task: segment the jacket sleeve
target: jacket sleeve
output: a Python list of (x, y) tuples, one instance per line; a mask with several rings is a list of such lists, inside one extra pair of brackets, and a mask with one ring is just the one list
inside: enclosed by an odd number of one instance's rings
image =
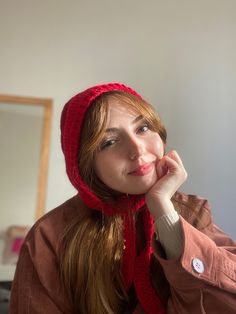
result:
[(39, 314), (46, 313), (55, 314), (72, 313), (70, 309), (67, 305), (60, 286), (58, 273), (57, 259), (54, 250), (50, 244), (49, 241), (43, 233), (39, 231), (35, 234), (23, 244), (16, 269), (15, 275), (12, 287), (10, 303), (10, 314)]
[(154, 254), (161, 265), (172, 290), (172, 298), (175, 304), (191, 301), (198, 303), (199, 308), (203, 306), (203, 301), (205, 305), (205, 312), (198, 313), (207, 313), (212, 311), (212, 306), (219, 306), (219, 311), (222, 307), (223, 313), (234, 313), (236, 306), (236, 247), (233, 241), (216, 226), (212, 223), (202, 230), (198, 230), (180, 216), (183, 238), (183, 250), (180, 258), (173, 260), (167, 260), (161, 257), (158, 253), (158, 245), (161, 245), (156, 241), (153, 242)]
[(198, 279), (195, 284), (200, 287), (202, 285), (202, 281), (230, 292), (236, 293), (236, 247), (231, 239), (220, 231), (218, 227), (213, 224), (205, 234), (192, 226), (181, 217), (180, 218), (183, 234), (183, 251), (179, 260), (175, 261), (162, 259), (160, 258), (160, 262), (168, 274), (170, 279), (176, 280), (176, 274), (172, 275), (175, 272), (173, 272), (170, 264), (174, 263), (196, 279)]

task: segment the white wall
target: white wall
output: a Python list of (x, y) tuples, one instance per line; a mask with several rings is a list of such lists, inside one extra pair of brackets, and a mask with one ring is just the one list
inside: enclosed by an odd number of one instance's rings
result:
[(227, 232), (236, 239), (235, 223), (236, 219), (235, 203), (236, 199), (234, 188), (236, 181), (235, 158), (236, 150), (234, 142), (236, 113), (234, 104), (236, 99), (236, 0), (177, 0), (149, 0), (145, 1), (133, 0), (66, 1), (52, 0), (37, 1), (33, 0), (0, 0), (0, 71), (1, 75), (0, 88), (1, 93), (54, 98), (54, 108), (47, 202), (47, 211), (72, 195), (74, 191), (66, 179), (63, 157), (60, 150), (59, 125), (60, 112), (65, 101), (80, 90), (93, 84), (111, 81), (118, 81), (131, 85), (157, 107), (169, 131), (169, 148), (174, 148), (181, 154), (189, 175), (188, 182), (182, 187), (186, 192), (201, 195), (211, 202), (216, 222)]
[[(38, 168), (41, 144), (40, 140), (43, 128), (43, 108), (39, 106), (35, 107), (19, 105), (0, 104), (0, 187), (1, 185), (0, 194), (0, 232), (6, 230), (9, 225), (32, 225), (35, 219), (35, 213), (37, 201)], [(7, 110), (9, 106), (11, 110)]]

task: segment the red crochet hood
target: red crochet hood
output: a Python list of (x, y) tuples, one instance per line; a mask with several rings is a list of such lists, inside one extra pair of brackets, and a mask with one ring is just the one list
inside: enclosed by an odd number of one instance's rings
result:
[[(86, 112), (95, 99), (102, 94), (106, 92), (115, 90), (126, 91), (142, 99), (142, 98), (139, 94), (129, 87), (118, 83), (110, 83), (108, 84), (98, 85), (87, 89), (71, 98), (64, 106), (61, 117), (61, 142), (66, 164), (66, 170), (69, 178), (74, 187), (77, 189), (81, 198), (89, 208), (94, 208), (103, 212), (108, 215), (112, 215), (120, 211), (122, 208), (127, 206), (127, 202), (128, 200), (126, 196), (121, 197), (119, 203), (119, 210), (117, 207), (113, 207), (100, 199), (96, 194), (92, 192), (89, 188), (83, 181), (80, 176), (80, 172), (78, 168), (78, 154), (80, 143), (80, 138), (81, 130)], [(132, 204), (132, 210), (138, 210), (144, 203), (144, 197), (133, 197), (129, 197), (129, 203)]]
[[(147, 314), (164, 314), (164, 310), (159, 298), (154, 290), (150, 281), (150, 257), (152, 252), (151, 245), (151, 241), (153, 233), (153, 222), (149, 212), (145, 205), (145, 200), (143, 196), (129, 196), (123, 195), (119, 200), (118, 207), (112, 206), (99, 198), (95, 193), (93, 193), (80, 177), (80, 172), (78, 168), (78, 154), (80, 146), (80, 138), (81, 130), (86, 112), (95, 99), (103, 93), (114, 90), (126, 91), (142, 99), (142, 97), (129, 87), (118, 83), (110, 83), (92, 87), (76, 95), (66, 103), (63, 109), (61, 119), (61, 139), (62, 149), (65, 156), (66, 168), (68, 176), (74, 187), (78, 190), (80, 197), (88, 207), (94, 209), (102, 211), (105, 215), (113, 215), (121, 212), (123, 220), (123, 235), (125, 243), (122, 264), (122, 270), (125, 288), (128, 291), (133, 283), (138, 298), (142, 306)], [(146, 237), (146, 245), (142, 252), (137, 257), (136, 240), (136, 229), (135, 224), (130, 217), (127, 207), (132, 211), (136, 211), (142, 207), (145, 207), (142, 215), (144, 229)]]

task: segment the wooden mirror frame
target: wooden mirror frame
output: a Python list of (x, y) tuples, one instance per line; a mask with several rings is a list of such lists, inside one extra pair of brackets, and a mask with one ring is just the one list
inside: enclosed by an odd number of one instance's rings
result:
[(35, 220), (39, 219), (44, 213), (46, 194), (47, 177), (48, 173), (49, 150), (50, 138), (50, 134), (52, 115), (52, 103), (53, 103), (52, 99), (46, 98), (39, 98), (19, 96), (13, 96), (0, 94), (0, 103), (7, 103), (17, 105), (30, 105), (43, 106), (44, 108), (43, 123), (42, 138), (40, 150), (40, 155), (38, 173), (37, 197), (36, 201)]

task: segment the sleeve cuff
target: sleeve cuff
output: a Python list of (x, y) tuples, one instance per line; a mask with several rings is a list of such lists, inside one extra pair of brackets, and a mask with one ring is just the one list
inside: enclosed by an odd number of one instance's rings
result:
[(168, 214), (162, 216), (155, 221), (154, 226), (154, 230), (157, 236), (156, 239), (159, 240), (166, 253), (167, 259), (174, 259), (178, 258), (181, 254), (182, 253), (183, 241), (182, 233), (179, 215), (178, 214), (175, 210), (171, 210)]

